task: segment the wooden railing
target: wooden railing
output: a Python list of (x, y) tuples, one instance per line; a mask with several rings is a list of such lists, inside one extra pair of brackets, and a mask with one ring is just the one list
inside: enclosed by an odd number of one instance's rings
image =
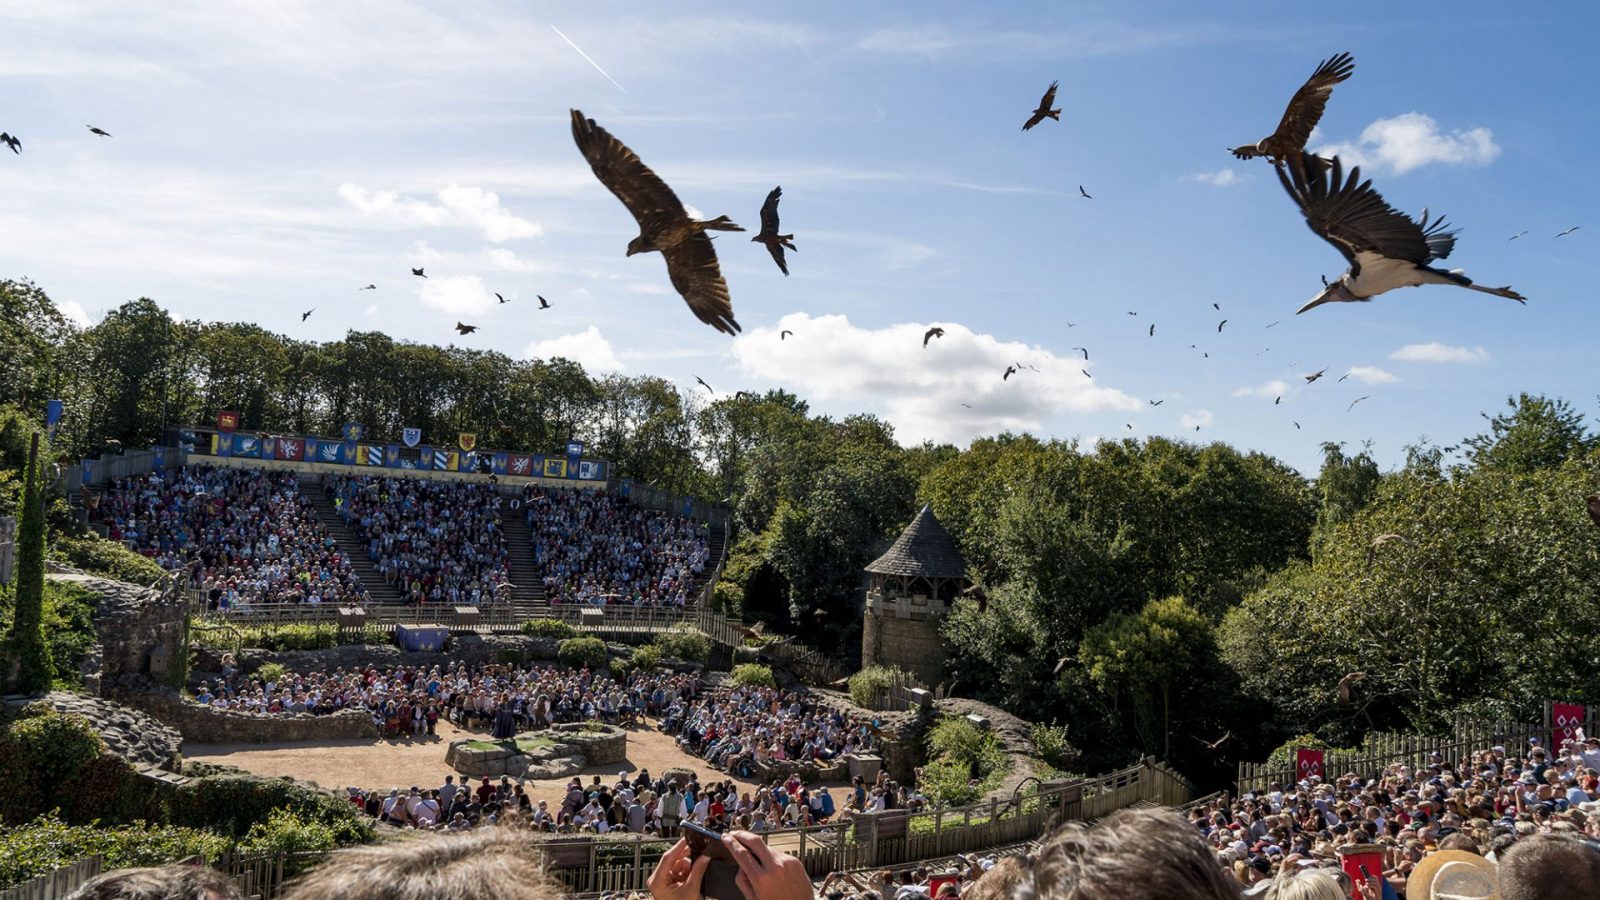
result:
[[(1133, 766), (1095, 779), (1048, 782), (1011, 799), (993, 798), (976, 804), (914, 812), (898, 810), (858, 815), (848, 822), (766, 832), (762, 838), (773, 848), (801, 859), (811, 877), (819, 878), (832, 871), (902, 865), (1034, 840), (1064, 821), (1093, 820), (1134, 804), (1176, 805), (1189, 799), (1188, 783), (1155, 760), (1146, 759)], [(539, 843), (540, 863), (574, 893), (645, 890), (651, 873), (670, 842), (654, 836), (632, 835), (624, 837), (555, 837)], [(293, 873), (323, 859), (327, 854), (278, 854), (223, 858), (214, 865), (238, 881), (246, 895), (273, 900)]]
[[(1552, 724), (1547, 706), (1545, 724), (1537, 725), (1509, 722), (1458, 720), (1449, 734), (1436, 736), (1380, 732), (1367, 734), (1362, 747), (1349, 750), (1326, 750), (1324, 756), (1324, 778), (1351, 773), (1366, 779), (1375, 778), (1389, 765), (1404, 764), (1414, 771), (1426, 767), (1435, 752), (1454, 764), (1495, 746), (1502, 746), (1513, 755), (1527, 752), (1529, 738), (1538, 738), (1542, 745), (1553, 750), (1562, 726)], [(1264, 763), (1239, 763), (1236, 788), (1239, 793), (1268, 790), (1272, 784), (1288, 785), (1300, 780), (1292, 759), (1286, 765), (1270, 766)], [(1588, 708), (1583, 723), (1567, 723), (1566, 727), (1580, 726), (1586, 734), (1594, 734), (1600, 725), (1596, 715), (1600, 709)]]
[(61, 900), (92, 878), (101, 873), (104, 860), (99, 856), (89, 856), (0, 892), (0, 900)]

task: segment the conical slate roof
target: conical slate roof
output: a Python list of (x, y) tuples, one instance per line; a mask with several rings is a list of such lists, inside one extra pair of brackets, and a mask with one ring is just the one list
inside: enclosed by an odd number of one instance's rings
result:
[(868, 573), (909, 577), (946, 578), (964, 578), (966, 573), (965, 563), (951, 535), (937, 519), (929, 506), (925, 505), (908, 527), (901, 534), (887, 552), (866, 567)]

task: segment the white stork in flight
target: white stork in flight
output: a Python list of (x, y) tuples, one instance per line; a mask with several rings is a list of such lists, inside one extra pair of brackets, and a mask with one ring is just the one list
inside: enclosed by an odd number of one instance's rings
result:
[(1456, 231), (1447, 230), (1443, 217), (1430, 220), (1425, 208), (1419, 223), (1390, 205), (1362, 178), (1359, 167), (1353, 167), (1346, 179), (1341, 161), (1335, 156), (1330, 163), (1303, 151), (1286, 159), (1286, 165), (1275, 168), (1282, 185), (1304, 214), (1309, 228), (1335, 247), (1347, 258), (1349, 269), (1298, 310), (1298, 314), (1327, 302), (1363, 302), (1396, 288), (1435, 284), (1460, 286), (1525, 303), (1525, 298), (1509, 287), (1490, 288), (1475, 284), (1460, 271), (1436, 268), (1427, 264), (1447, 257), (1454, 247)]

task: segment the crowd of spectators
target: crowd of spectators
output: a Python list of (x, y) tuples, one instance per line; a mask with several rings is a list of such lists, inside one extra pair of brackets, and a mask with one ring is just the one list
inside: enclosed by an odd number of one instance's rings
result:
[(111, 539), (121, 541), (169, 570), (186, 569), (191, 587), (203, 590), (214, 609), (242, 609), (277, 603), (361, 603), (365, 597), (363, 586), (336, 542), (319, 520), (293, 472), (196, 465), (113, 480), (99, 497), (95, 511)]
[(547, 596), (551, 603), (603, 605), (607, 603), (684, 608), (696, 579), (703, 574), (710, 558), (705, 524), (637, 507), (628, 500), (602, 491), (579, 491), (528, 486), (524, 491), (523, 506), (532, 535), (534, 551)]
[(1519, 841), (1542, 834), (1588, 841), (1600, 841), (1600, 738), (1580, 733), (1559, 748), (1546, 748), (1537, 737), (1520, 747), (1495, 746), (1454, 761), (1434, 752), (1421, 769), (1393, 763), (1369, 779), (1349, 772), (1325, 779), (1315, 776), (1234, 798), (1226, 797), (1191, 811), (1192, 822), (1247, 895), (1267, 892), (1288, 873), (1333, 860), (1341, 847), (1370, 844), (1381, 848), (1383, 876), (1402, 897), (1407, 882), (1429, 856), (1441, 851), (1463, 851), (1491, 864)]
[(364, 544), (380, 575), (397, 589), (408, 604), (479, 605), (495, 600), (502, 585), (508, 584), (506, 543), (500, 517), (501, 499), (494, 484), (375, 476), (326, 475), (323, 482), (341, 517)]
[(720, 770), (748, 778), (757, 772), (760, 764), (778, 761), (827, 762), (846, 754), (873, 752), (876, 743), (875, 730), (870, 722), (832, 708), (822, 707), (803, 695), (778, 689), (736, 684), (725, 692), (697, 698), (679, 698), (661, 710), (661, 729), (677, 736), (678, 743), (687, 751), (701, 757)]

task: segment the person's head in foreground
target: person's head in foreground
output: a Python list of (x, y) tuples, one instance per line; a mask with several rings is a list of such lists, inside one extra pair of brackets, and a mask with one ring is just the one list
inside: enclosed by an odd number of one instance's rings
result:
[(1518, 841), (1499, 858), (1498, 873), (1501, 900), (1565, 900), (1582, 896), (1600, 896), (1600, 848), (1575, 836), (1549, 834), (1528, 836)]
[(1017, 894), (1018, 900), (1207, 900), (1237, 900), (1240, 896), (1240, 885), (1222, 869), (1195, 829), (1177, 812), (1151, 809), (1119, 811), (1091, 828), (1083, 823), (1069, 823), (1056, 831), (1035, 851), (1031, 875)]
[(66, 900), (244, 900), (244, 896), (227, 877), (212, 869), (188, 865), (168, 865), (160, 867), (121, 869), (99, 875), (80, 886), (67, 896)]
[(291, 883), (283, 900), (554, 900), (567, 890), (550, 879), (536, 863), (537, 851), (527, 835), (501, 830), (485, 830), (399, 843), (367, 846), (335, 853), (327, 861)]
[(1303, 869), (1282, 872), (1276, 876), (1266, 895), (1271, 900), (1347, 900), (1351, 895), (1351, 891), (1342, 872), (1329, 869)]

